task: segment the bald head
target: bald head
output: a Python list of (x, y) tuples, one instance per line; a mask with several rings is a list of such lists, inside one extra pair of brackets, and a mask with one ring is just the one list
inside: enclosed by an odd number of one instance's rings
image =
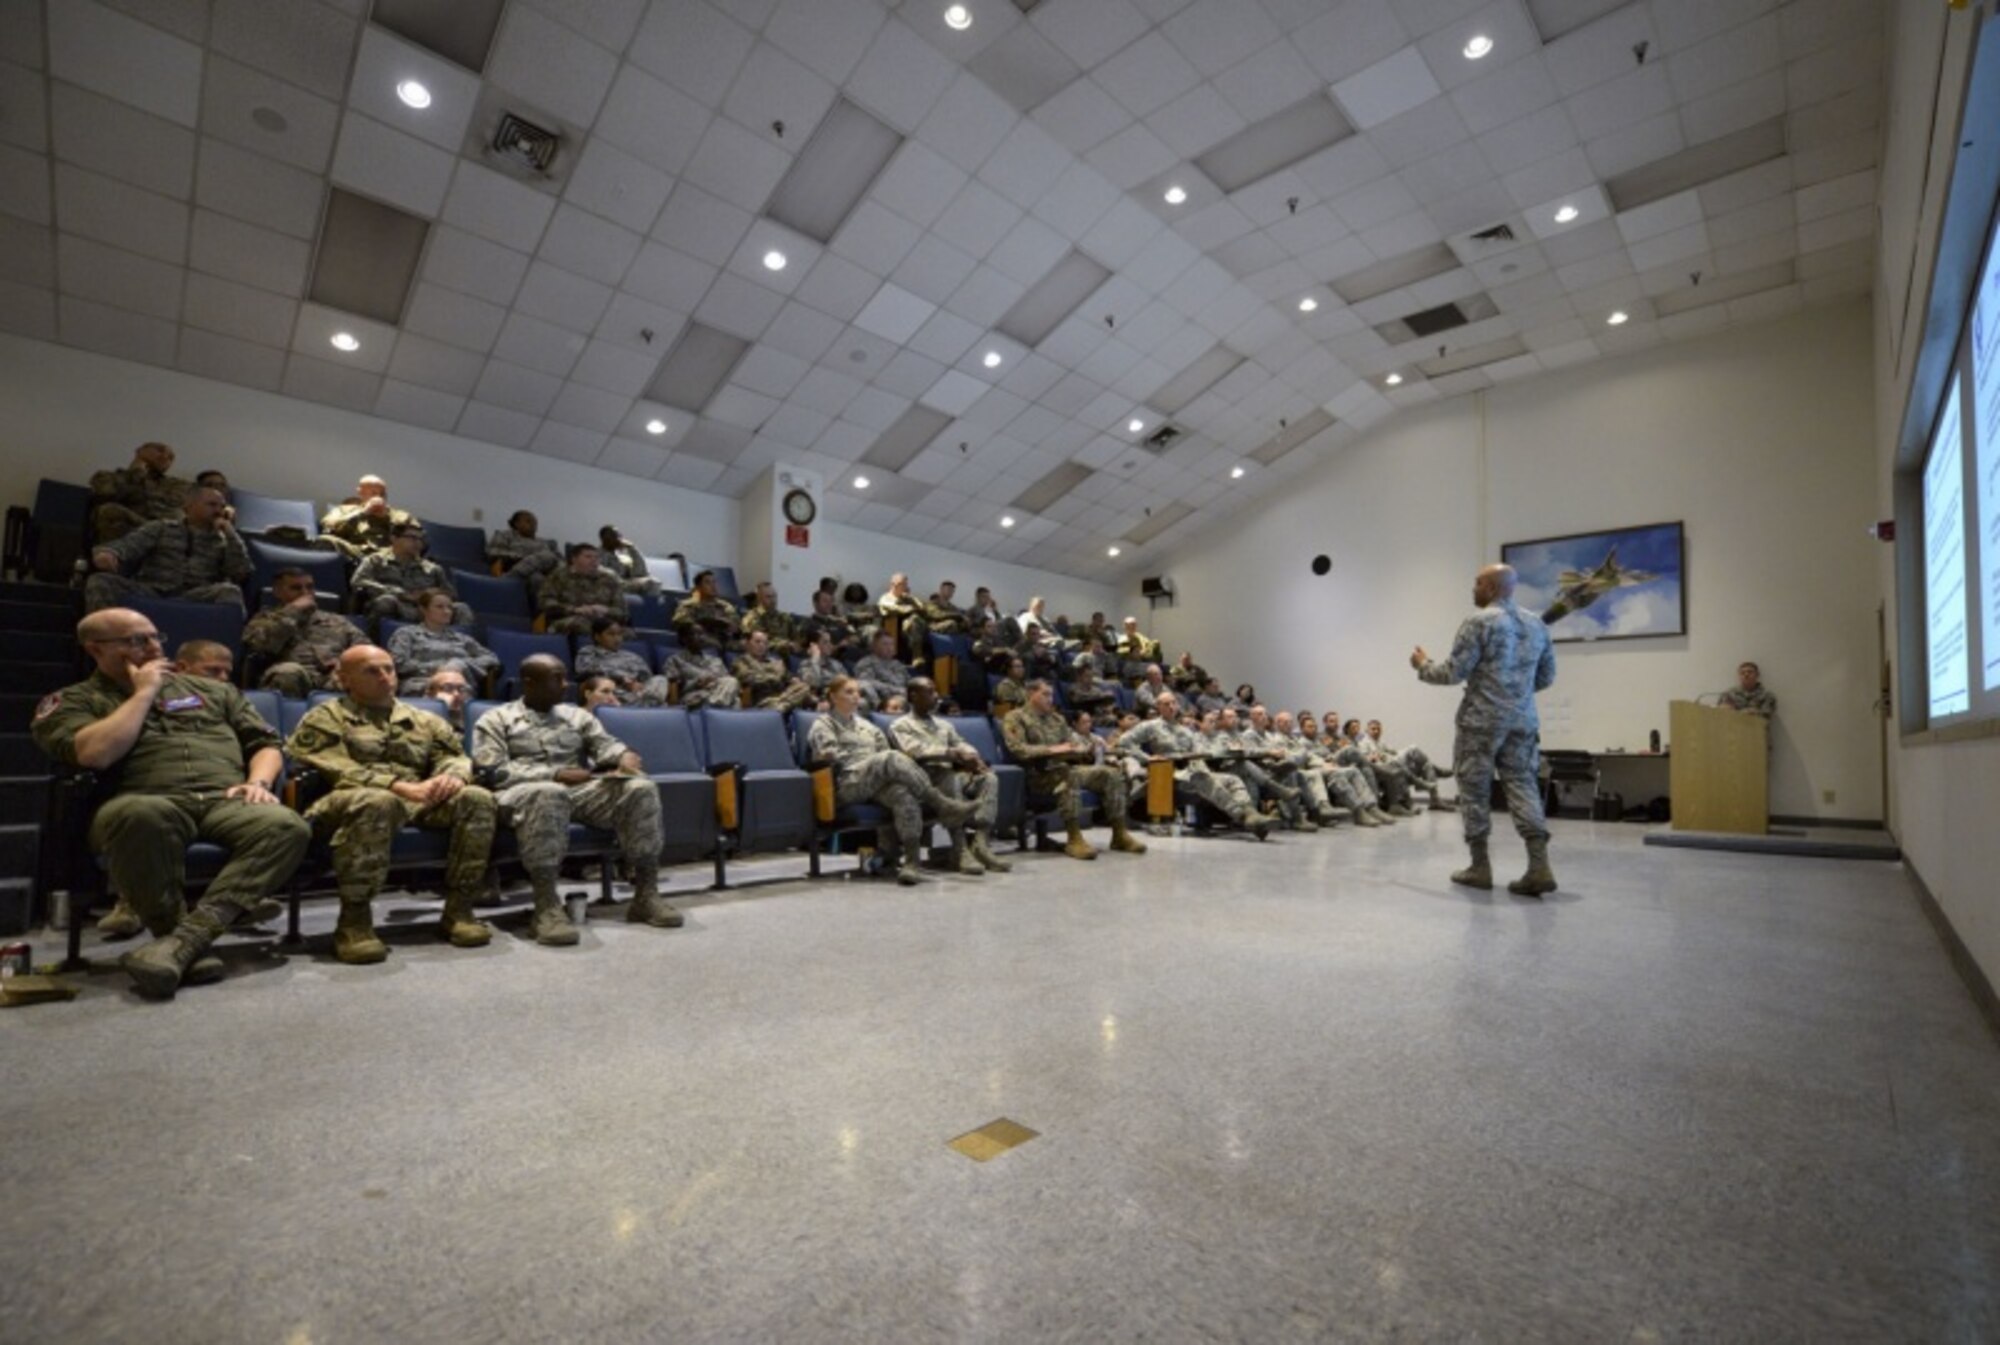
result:
[(78, 640), (99, 671), (121, 686), (130, 687), (132, 667), (163, 659), (162, 636), (151, 619), (136, 611), (122, 608), (106, 608), (85, 616), (76, 627)]
[(340, 655), (335, 674), (345, 693), (357, 703), (367, 708), (383, 708), (393, 703), (398, 688), (393, 658), (387, 651), (375, 646), (363, 644), (351, 647)]
[(1491, 564), (1481, 569), (1475, 577), (1474, 594), (1475, 604), (1482, 608), (1497, 600), (1508, 599), (1513, 596), (1517, 581), (1516, 571), (1511, 566), (1504, 564)]

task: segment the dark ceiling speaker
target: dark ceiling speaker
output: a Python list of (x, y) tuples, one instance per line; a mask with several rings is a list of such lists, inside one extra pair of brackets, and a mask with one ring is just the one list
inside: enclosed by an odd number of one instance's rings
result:
[(1144, 577), (1141, 582), (1142, 596), (1150, 598), (1170, 596), (1174, 593), (1173, 583), (1170, 577), (1164, 576)]

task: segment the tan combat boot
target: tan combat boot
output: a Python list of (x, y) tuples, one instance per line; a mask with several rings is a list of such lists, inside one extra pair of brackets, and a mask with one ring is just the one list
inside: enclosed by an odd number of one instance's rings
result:
[(1472, 859), (1471, 864), (1465, 869), (1451, 873), (1450, 878), (1453, 883), (1483, 890), (1490, 890), (1493, 882), (1486, 838), (1482, 837), (1468, 841)]
[(972, 832), (969, 838), (967, 848), (972, 856), (988, 871), (997, 872), (1011, 872), (1011, 864), (995, 855), (988, 844), (988, 836), (981, 832)]
[(1093, 860), (1097, 857), (1098, 851), (1085, 838), (1080, 827), (1075, 822), (1068, 825), (1068, 839), (1063, 852), (1073, 859), (1084, 860)]
[(1111, 844), (1109, 848), (1116, 852), (1135, 854), (1145, 854), (1148, 846), (1131, 835), (1126, 819), (1121, 816), (1113, 820)]
[(227, 927), (236, 909), (226, 902), (200, 906), (185, 916), (169, 934), (122, 956), (119, 963), (131, 978), (136, 992), (149, 999), (169, 1000), (183, 984), (204, 984), (221, 979), (224, 970), (219, 959), (203, 956), (211, 944)]
[(130, 938), (141, 932), (142, 923), (124, 895), (118, 895), (112, 910), (99, 919), (96, 925), (98, 932), (108, 940), (120, 940)]
[(476, 919), (472, 910), (477, 893), (469, 892), (448, 894), (440, 919), (440, 932), (454, 947), (467, 948), (484, 947), (490, 942), (492, 935), (490, 927)]
[(1522, 877), (1509, 884), (1507, 889), (1513, 894), (1538, 898), (1557, 889), (1557, 881), (1550, 866), (1548, 855), (1548, 839), (1544, 837), (1527, 839), (1529, 867)]
[(532, 879), (534, 907), (531, 928), (536, 942), (545, 946), (558, 947), (575, 946), (580, 940), (580, 933), (569, 918), (560, 894), (557, 890), (555, 876), (551, 875), (543, 879)]
[(955, 871), (961, 875), (984, 877), (986, 868), (972, 851), (970, 842), (964, 836), (960, 836), (953, 849)]
[(349, 900), (343, 897), (334, 938), (334, 951), (337, 960), (345, 964), (364, 965), (379, 963), (386, 959), (389, 950), (375, 932), (372, 919), (372, 903), (366, 899)]

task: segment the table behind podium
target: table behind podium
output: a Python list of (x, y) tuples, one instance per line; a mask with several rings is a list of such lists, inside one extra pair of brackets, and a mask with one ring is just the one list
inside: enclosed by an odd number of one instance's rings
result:
[(1690, 701), (1674, 701), (1670, 707), (1671, 758), (1670, 783), (1674, 829), (1762, 835), (1768, 830), (1768, 725), (1760, 715), (1703, 706)]

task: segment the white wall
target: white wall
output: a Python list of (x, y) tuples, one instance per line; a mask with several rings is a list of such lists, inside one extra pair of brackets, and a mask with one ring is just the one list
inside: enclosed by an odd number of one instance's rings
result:
[[(1470, 577), (1504, 542), (1679, 519), (1686, 523), (1688, 634), (1680, 638), (1559, 645), (1559, 683), (1541, 699), (1546, 746), (1641, 749), (1655, 727), (1666, 737), (1668, 701), (1730, 686), (1739, 660), (1756, 659), (1781, 702), (1773, 757), (1772, 812), (1782, 815), (1880, 818), (1880, 755), (1869, 709), (1875, 644), (1875, 546), (1863, 529), (1873, 517), (1870, 309), (1863, 300), (1504, 386), (1399, 416), (1165, 562), (1179, 589), (1177, 607), (1161, 608), (1152, 625), (1174, 655), (1185, 646), (1230, 685), (1250, 679), (1269, 702), (1385, 719), (1395, 739), (1448, 751), (1457, 693), (1418, 684), (1406, 661), (1414, 644), (1441, 655), (1470, 604)], [(1312, 576), (1308, 562), (1322, 552), (1334, 561), (1327, 578)]]
[[(1890, 113), (1881, 190), (1882, 236), (1877, 287), (1888, 296), (1910, 291), (1910, 302), (1882, 304), (1876, 326), (1876, 513), (1884, 518), (1893, 516), (1893, 486), (1898, 430), (1909, 396), (1910, 368), (1920, 342), (1946, 187), (1955, 153), (1973, 14), (1951, 15), (1943, 6), (1897, 5), (1891, 20)], [(1890, 821), (1909, 863), (1921, 876), (1990, 982), (2000, 985), (2000, 826), (2000, 739), (1904, 746), (1892, 735), (1890, 751)], [(1885, 547), (1877, 563), (1878, 581), (1895, 630), (1896, 591), (1892, 557)]]

